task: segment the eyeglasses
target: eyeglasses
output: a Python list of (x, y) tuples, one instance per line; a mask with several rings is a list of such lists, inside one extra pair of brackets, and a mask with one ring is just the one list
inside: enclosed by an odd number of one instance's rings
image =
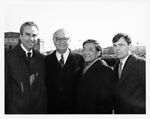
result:
[(68, 37), (58, 38), (60, 37), (55, 37), (55, 41), (57, 42), (61, 42), (62, 41), (66, 42), (70, 39)]

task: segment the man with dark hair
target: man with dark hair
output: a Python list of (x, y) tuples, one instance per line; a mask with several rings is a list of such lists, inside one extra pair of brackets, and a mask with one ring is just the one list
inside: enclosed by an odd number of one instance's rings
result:
[(39, 52), (35, 51), (34, 50), (35, 45), (36, 45), (38, 33), (39, 31), (37, 25), (33, 22), (26, 22), (21, 26), (20, 31), (20, 35), (21, 43), (20, 43), (13, 49), (5, 55), (5, 113), (8, 114), (37, 114), (46, 113), (46, 99), (45, 95), (46, 95), (44, 82), (45, 76), (44, 78), (45, 69), (44, 58)]
[(48, 96), (48, 113), (51, 114), (71, 114), (75, 113), (75, 109), (76, 85), (79, 78), (80, 77), (83, 66), (84, 61), (82, 56), (80, 54), (74, 53), (69, 49), (70, 37), (69, 33), (64, 29), (58, 29), (53, 35), (53, 41), (56, 48), (56, 50), (51, 54), (46, 57), (46, 80)]
[(133, 55), (130, 52), (131, 47), (131, 43), (132, 43), (130, 38), (128, 35), (121, 33), (119, 33), (115, 35), (112, 41), (113, 43), (113, 47), (115, 54), (118, 59), (118, 60), (115, 65), (114, 68), (116, 82), (115, 89), (115, 113), (118, 114), (144, 114), (146, 113), (145, 108), (145, 91), (146, 93), (145, 84), (145, 65), (146, 63), (144, 59)]
[(113, 101), (112, 97), (113, 91), (113, 72), (111, 68), (105, 65), (104, 61), (102, 61), (100, 57), (102, 53), (102, 49), (98, 42), (97, 41), (92, 39), (87, 39), (83, 44), (83, 55), (85, 62), (83, 73), (78, 83), (77, 89), (76, 106), (76, 112), (79, 114), (111, 114), (112, 112)]

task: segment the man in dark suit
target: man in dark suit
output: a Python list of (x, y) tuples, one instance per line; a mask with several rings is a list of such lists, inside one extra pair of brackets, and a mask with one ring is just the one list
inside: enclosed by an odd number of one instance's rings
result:
[(72, 51), (68, 48), (70, 41), (70, 37), (68, 33), (65, 29), (58, 29), (53, 35), (53, 41), (56, 48), (56, 50), (51, 54), (46, 57), (46, 81), (48, 96), (48, 113), (51, 114), (71, 114), (75, 113), (75, 100), (76, 84), (81, 74), (82, 69), (83, 67), (83, 63), (84, 61), (82, 56), (76, 53), (70, 52)]
[(83, 73), (81, 78), (78, 83), (77, 91), (77, 95), (76, 100), (77, 100), (76, 105), (76, 110), (78, 114), (111, 114), (112, 112), (112, 107), (113, 101), (112, 97), (113, 91), (113, 72), (111, 68), (106, 65), (106, 61), (104, 64), (104, 61), (100, 58), (102, 53), (102, 49), (98, 42), (97, 41), (92, 39), (87, 39), (83, 44), (83, 55), (85, 62)]
[(145, 65), (146, 63), (144, 59), (136, 57), (137, 56), (131, 55), (130, 51), (131, 47), (131, 40), (128, 35), (121, 33), (117, 33), (119, 34), (115, 35), (112, 41), (113, 43), (113, 48), (116, 56), (119, 60), (116, 63), (114, 67), (115, 76), (116, 81), (115, 90), (116, 94), (116, 98), (115, 113), (118, 114), (145, 114), (146, 112), (145, 105), (145, 95), (146, 91), (145, 86)]
[(36, 44), (38, 32), (38, 28), (36, 24), (33, 22), (26, 22), (21, 26), (20, 31), (20, 35), (21, 43), (20, 43), (12, 50), (11, 51), (6, 53), (5, 58), (5, 113), (8, 114), (39, 114), (46, 113), (46, 99), (45, 94), (46, 96), (46, 91), (44, 83), (44, 78), (45, 80), (44, 73), (45, 68), (44, 61), (44, 57), (38, 52), (33, 50), (33, 49)]

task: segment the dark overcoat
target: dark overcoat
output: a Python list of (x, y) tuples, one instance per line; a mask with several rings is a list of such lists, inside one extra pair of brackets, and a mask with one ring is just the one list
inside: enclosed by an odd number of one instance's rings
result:
[(110, 114), (112, 113), (113, 105), (113, 76), (114, 78), (113, 72), (111, 68), (103, 64), (102, 60), (99, 59), (83, 74), (79, 81), (77, 89), (77, 94), (76, 101), (77, 99), (76, 106), (76, 112), (79, 114)]
[(75, 113), (75, 107), (76, 87), (77, 81), (78, 81), (81, 74), (83, 68), (83, 64), (84, 60), (82, 56), (76, 53), (73, 53), (70, 51), (69, 55), (65, 64), (63, 68), (61, 68), (61, 66), (56, 56), (56, 51), (54, 51), (54, 52), (46, 57), (46, 80), (48, 99), (48, 113), (51, 114), (71, 114)]
[[(19, 43), (14, 49), (9, 52), (6, 53), (5, 58), (5, 113), (8, 114), (8, 113), (13, 114), (28, 114), (32, 113), (33, 114), (37, 114), (46, 113), (46, 90), (44, 81), (45, 79), (45, 70), (44, 57), (39, 53), (35, 51), (34, 50), (33, 55), (31, 59), (27, 59), (27, 58), (25, 54)], [(29, 80), (31, 79), (30, 77), (32, 76), (32, 81)], [(32, 82), (32, 85), (29, 83)]]
[(145, 100), (146, 98), (145, 93), (146, 95), (145, 78), (145, 67), (146, 63), (144, 59), (142, 58), (138, 58), (137, 56), (131, 55), (130, 55), (127, 60), (125, 64), (122, 72), (120, 80), (118, 77), (118, 67), (119, 61), (117, 62), (116, 63), (114, 67), (115, 77), (116, 82), (115, 89), (116, 98), (115, 113), (120, 114), (145, 114), (146, 112), (146, 104)]

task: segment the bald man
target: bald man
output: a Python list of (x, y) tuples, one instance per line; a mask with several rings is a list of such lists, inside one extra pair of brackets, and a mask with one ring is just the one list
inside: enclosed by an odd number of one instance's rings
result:
[(76, 85), (79, 78), (82, 72), (83, 65), (84, 61), (83, 57), (79, 54), (75, 53), (72, 53), (70, 49), (68, 48), (71, 41), (70, 37), (68, 33), (65, 29), (58, 29), (53, 35), (53, 42), (56, 48), (56, 50), (51, 54), (46, 57), (46, 81), (48, 97), (48, 113), (51, 114), (73, 114), (75, 111), (75, 101)]

